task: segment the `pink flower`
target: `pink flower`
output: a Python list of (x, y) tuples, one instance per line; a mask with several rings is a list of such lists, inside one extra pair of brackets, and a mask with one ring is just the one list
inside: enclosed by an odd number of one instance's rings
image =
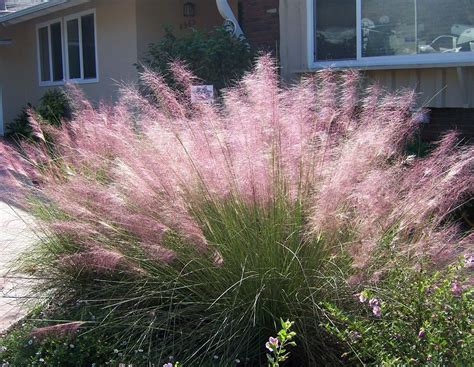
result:
[(380, 301), (378, 299), (374, 298), (373, 297), (370, 301), (369, 299), (369, 306), (371, 307), (380, 306)]
[(267, 349), (271, 352), (273, 352), (277, 347), (278, 349), (279, 341), (277, 338), (271, 337), (270, 337), (268, 342), (265, 345)]
[(373, 306), (372, 310), (373, 314), (377, 317), (380, 317), (381, 315), (381, 307), (377, 305), (376, 305), (374, 306)]
[(457, 280), (456, 280), (452, 283), (451, 287), (451, 291), (454, 296), (457, 297), (461, 296), (463, 290), (462, 287), (461, 283)]

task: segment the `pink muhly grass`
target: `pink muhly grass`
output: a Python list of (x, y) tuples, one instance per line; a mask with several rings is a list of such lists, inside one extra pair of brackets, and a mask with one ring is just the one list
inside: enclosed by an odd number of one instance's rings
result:
[(73, 338), (77, 333), (82, 325), (84, 325), (84, 322), (70, 322), (68, 323), (48, 326), (44, 327), (36, 328), (31, 331), (30, 336), (35, 338), (39, 340), (49, 337), (69, 337)]
[(123, 263), (124, 259), (124, 256), (114, 251), (107, 250), (102, 248), (95, 248), (71, 255), (65, 256), (59, 259), (59, 265), (79, 271), (83, 269), (103, 273), (113, 272), (118, 269), (119, 264)]
[(43, 129), (41, 127), (40, 119), (41, 119), (35, 112), (33, 109), (29, 109), (28, 112), (29, 117), (28, 120), (30, 126), (32, 130), (32, 135), (33, 137), (42, 141), (45, 142), (45, 137), (43, 133)]
[[(42, 139), (25, 149), (43, 179), (41, 191), (75, 225), (53, 221), (45, 225), (54, 233), (80, 238), (101, 236), (118, 249), (92, 249), (62, 258), (63, 264), (113, 271), (123, 259), (120, 246), (127, 241), (139, 244), (150, 257), (168, 264), (180, 256), (174, 249), (168, 248), (164, 239), (167, 234), (177, 234), (192, 248), (202, 254), (214, 250), (205, 237), (206, 218), (198, 217), (200, 205), (228, 200), (267, 208), (280, 196), (291, 202), (301, 202), (307, 217), (306, 235), (324, 239), (329, 246), (352, 254), (354, 266), (362, 272), (369, 268), (377, 249), (383, 248), (385, 255), (427, 256), (433, 264), (450, 262), (465, 247), (461, 230), (449, 223), (450, 214), (474, 192), (472, 169), (474, 161), (473, 146), (457, 146), (456, 133), (446, 134), (432, 154), (424, 158), (407, 159), (404, 147), (419, 125), (414, 110), (415, 94), (409, 91), (388, 95), (377, 84), (363, 89), (359, 74), (353, 71), (341, 72), (326, 70), (289, 87), (280, 86), (274, 61), (269, 56), (262, 56), (254, 70), (233, 87), (223, 91), (221, 103), (190, 105), (188, 91), (195, 78), (178, 62), (171, 67), (182, 89), (174, 90), (165, 83), (165, 78), (145, 68), (140, 77), (145, 96), (132, 86), (122, 86), (120, 100), (113, 106), (92, 107), (78, 90), (71, 88), (76, 111), (73, 120), (59, 128), (49, 127), (48, 134), (54, 141), (55, 156), (52, 160)], [(225, 257), (208, 254), (218, 266), (225, 264)], [(36, 136), (41, 137), (41, 124), (37, 124)], [(352, 280), (365, 278), (353, 273)]]

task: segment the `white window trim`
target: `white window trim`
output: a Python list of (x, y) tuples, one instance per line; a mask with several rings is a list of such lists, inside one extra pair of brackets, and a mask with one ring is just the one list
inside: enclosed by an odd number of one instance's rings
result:
[[(37, 52), (38, 76), (39, 86), (41, 87), (60, 86), (66, 83), (83, 84), (99, 83), (99, 64), (97, 36), (97, 25), (96, 8), (90, 9), (38, 24), (36, 26)], [(69, 79), (69, 59), (67, 43), (67, 33), (66, 24), (68, 20), (78, 19), (79, 29), (79, 34), (80, 60), (81, 76), (84, 75), (83, 67), (82, 38), (82, 16), (94, 14), (94, 31), (95, 53), (96, 78), (91, 78), (85, 79), (81, 78)], [(63, 81), (41, 81), (41, 67), (39, 35), (39, 28), (47, 27), (55, 23), (61, 23), (61, 31), (62, 51)], [(49, 54), (50, 64), (50, 76), (52, 80), (52, 77), (51, 33), (48, 27)]]
[(361, 42), (361, 18), (362, 0), (356, 0), (356, 14), (357, 18), (356, 22), (357, 32), (357, 59), (353, 60), (327, 61), (315, 61), (315, 46), (314, 31), (315, 21), (314, 16), (315, 0), (307, 0), (307, 61), (309, 69), (320, 69), (330, 67), (338, 68), (383, 69), (416, 68), (437, 67), (474, 65), (474, 52), (441, 53), (405, 55), (366, 57), (362, 57)]
[[(61, 23), (61, 33), (63, 30), (62, 18), (57, 18), (46, 22), (44, 22), (36, 25), (37, 54), (38, 74), (38, 80), (40, 86), (55, 86), (64, 84), (64, 49), (64, 45), (62, 48), (62, 53), (63, 61), (62, 59), (63, 73), (63, 80), (59, 81), (53, 81), (53, 68), (51, 42), (51, 34), (50, 27), (52, 24)], [(41, 65), (40, 48), (40, 44), (39, 29), (45, 28), (46, 26), (48, 30), (48, 34), (49, 68), (50, 81), (41, 81)]]
[[(78, 13), (72, 14), (63, 18), (64, 27), (63, 28), (63, 41), (65, 45), (65, 51), (66, 59), (65, 57), (66, 78), (69, 82), (81, 84), (93, 83), (97, 83), (99, 80), (98, 51), (97, 42), (97, 34), (96, 13), (95, 9), (90, 9)], [(92, 78), (84, 79), (83, 77), (79, 78), (71, 79), (69, 77), (69, 58), (67, 44), (67, 22), (71, 20), (77, 19), (78, 21), (79, 32), (80, 64), (80, 68), (81, 76), (85, 75), (84, 74), (83, 53), (82, 34), (82, 16), (94, 14), (94, 31), (95, 53), (96, 78)]]

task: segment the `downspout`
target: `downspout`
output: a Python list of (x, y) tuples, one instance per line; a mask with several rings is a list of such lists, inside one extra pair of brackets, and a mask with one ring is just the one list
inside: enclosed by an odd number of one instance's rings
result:
[(228, 0), (216, 0), (216, 2), (219, 12), (224, 19), (228, 22), (231, 22), (235, 28), (234, 32), (234, 36), (239, 37), (244, 36), (244, 34), (228, 2)]

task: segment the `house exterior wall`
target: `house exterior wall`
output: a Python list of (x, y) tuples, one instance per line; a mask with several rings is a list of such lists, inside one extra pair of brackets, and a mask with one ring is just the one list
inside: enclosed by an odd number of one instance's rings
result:
[(420, 137), (422, 141), (432, 142), (433, 141), (438, 141), (444, 133), (449, 130), (455, 130), (459, 132), (463, 139), (463, 143), (474, 143), (474, 109), (470, 108), (432, 108), (429, 113), (430, 115), (430, 122), (422, 125), (420, 131)]
[[(369, 80), (375, 80), (381, 83), (387, 90), (394, 90), (402, 87), (415, 89), (418, 93), (418, 101), (421, 106), (443, 108), (474, 108), (474, 56), (472, 66), (454, 67), (431, 67), (427, 65), (422, 65), (418, 68), (404, 68), (380, 70), (369, 70), (363, 71)], [(308, 62), (308, 37), (307, 14), (307, 0), (280, 0), (280, 30), (281, 36), (280, 55), (283, 79), (293, 80), (305, 72), (311, 72)]]
[(37, 57), (36, 25), (44, 22), (91, 9), (96, 11), (98, 70), (99, 82), (80, 85), (89, 99), (96, 101), (111, 101), (117, 93), (117, 80), (131, 81), (136, 79), (136, 69), (133, 64), (137, 61), (137, 29), (135, 13), (136, 9), (135, 0), (92, 0), (91, 2), (22, 23), (5, 27), (0, 26), (0, 38), (11, 38), (14, 43), (10, 46), (0, 46), (0, 87), (3, 91), (3, 106), (4, 124), (9, 123), (27, 103), (37, 104), (39, 100), (49, 87), (39, 87), (39, 81)]
[(247, 39), (252, 47), (272, 52), (275, 56), (279, 56), (280, 31), (279, 16), (279, 0), (239, 0), (239, 22)]
[[(214, 27), (222, 25), (224, 20), (218, 11), (215, 0), (204, 0), (194, 1), (196, 12), (196, 17), (184, 17), (183, 12), (183, 5), (189, 0), (137, 0), (136, 4), (137, 24), (137, 45), (139, 58), (143, 58), (146, 54), (148, 47), (151, 43), (156, 43), (165, 34), (164, 28), (170, 25), (177, 36), (186, 34), (194, 28), (202, 30), (210, 30)], [(229, 3), (237, 17), (237, 0), (230, 0)]]

